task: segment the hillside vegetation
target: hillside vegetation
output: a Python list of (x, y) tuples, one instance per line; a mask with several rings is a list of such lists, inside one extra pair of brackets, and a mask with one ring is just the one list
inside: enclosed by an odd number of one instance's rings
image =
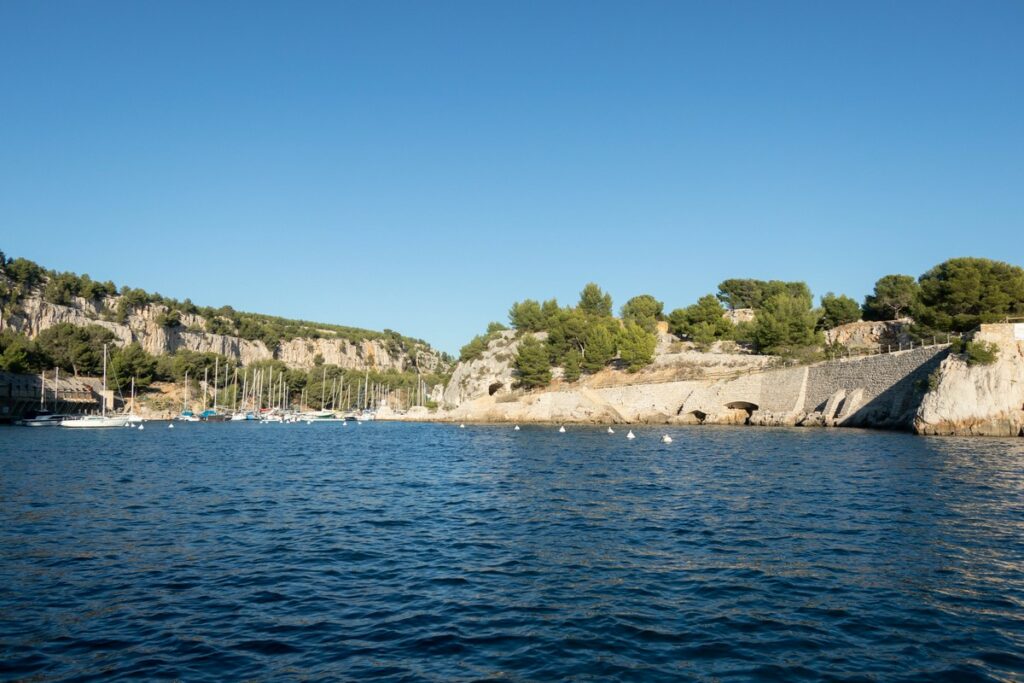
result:
[[(806, 283), (734, 277), (719, 283), (717, 293), (709, 293), (688, 306), (664, 314), (664, 304), (649, 293), (635, 296), (622, 305), (619, 318), (613, 317), (613, 299), (595, 283), (586, 284), (576, 306), (560, 306), (555, 298), (542, 302), (529, 299), (512, 304), (508, 314), (509, 324), (522, 339), (514, 360), (519, 386), (526, 388), (547, 386), (558, 367), (563, 381), (574, 382), (583, 374), (594, 374), (608, 367), (634, 372), (653, 362), (658, 322), (663, 322), (674, 336), (704, 351), (717, 342), (731, 341), (749, 352), (809, 362), (842, 353), (844, 349), (825, 346), (823, 332), (858, 320), (875, 321), (907, 320), (911, 337), (917, 340), (968, 332), (981, 324), (1024, 316), (1024, 268), (990, 259), (963, 257), (945, 261), (917, 277), (893, 273), (879, 278), (872, 291), (859, 301), (847, 295), (826, 292), (815, 307), (813, 294)], [(476, 360), (507, 326), (496, 322), (461, 349), (460, 362)]]
[[(113, 387), (124, 388), (134, 378), (139, 389), (155, 381), (182, 381), (187, 375), (192, 383), (220, 369), (221, 387), (243, 366), (241, 358), (213, 352), (178, 348), (169, 353), (149, 353), (137, 339), (127, 343), (109, 328), (127, 323), (143, 311), (152, 317), (146, 323), (173, 333), (188, 333), (194, 338), (218, 334), (255, 342), (265, 357), (245, 364), (245, 369), (273, 368), (276, 376), (283, 377), (292, 395), (300, 396), (305, 388), (309, 405), (317, 407), (325, 374), (328, 385), (367, 383), (422, 396), (446, 381), (452, 360), (445, 354), (434, 351), (426, 342), (390, 330), (378, 331), (235, 311), (231, 306), (205, 307), (128, 287), (117, 288), (112, 282), (97, 282), (86, 275), (52, 272), (25, 258), (9, 259), (0, 251), (0, 370), (21, 373), (35, 373), (56, 368), (75, 375), (98, 375), (101, 371), (103, 345), (109, 345), (108, 373)], [(377, 367), (372, 355), (364, 368), (354, 369), (326, 363), (320, 353), (311, 354), (311, 367), (291, 367), (276, 356), (281, 346), (294, 340), (307, 340), (313, 349), (312, 340), (336, 340), (359, 345), (371, 343), (378, 353), (403, 359), (390, 367)], [(33, 337), (9, 324), (25, 314), (28, 305), (43, 301), (49, 308), (66, 307), (85, 316), (79, 325), (61, 321), (39, 330)]]

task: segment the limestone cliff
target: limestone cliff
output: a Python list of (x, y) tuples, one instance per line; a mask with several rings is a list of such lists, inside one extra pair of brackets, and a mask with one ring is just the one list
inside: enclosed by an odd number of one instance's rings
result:
[(825, 340), (827, 344), (838, 344), (851, 349), (861, 350), (886, 351), (908, 347), (912, 341), (908, 331), (913, 321), (905, 318), (900, 320), (884, 321), (860, 321), (841, 325), (825, 331)]
[(915, 430), (920, 434), (951, 435), (1024, 436), (1024, 324), (1003, 324), (999, 325), (982, 325), (973, 340), (994, 343), (998, 349), (997, 361), (989, 365), (969, 365), (962, 357), (951, 355), (943, 361), (931, 381), (933, 388), (924, 398), (918, 410), (914, 424)]
[(454, 408), (474, 399), (489, 396), (510, 394), (515, 380), (513, 363), (519, 343), (515, 332), (510, 330), (501, 333), (489, 342), (486, 350), (480, 357), (467, 362), (460, 362), (456, 367), (444, 391), (442, 402), (445, 407)]
[[(746, 424), (766, 426), (855, 426), (909, 430), (927, 385), (927, 377), (947, 354), (947, 347), (941, 345), (885, 354), (830, 361), (804, 366), (772, 368), (768, 357), (689, 352), (687, 359), (677, 358), (673, 374), (666, 376), (664, 367), (635, 375), (610, 369), (571, 384), (556, 381), (545, 391), (482, 393), (438, 414), (436, 418), (471, 421), (699, 424)], [(471, 386), (488, 387), (489, 377), (479, 373)], [(480, 362), (477, 369), (487, 368), (487, 362)]]
[(200, 315), (181, 313), (179, 326), (162, 326), (158, 321), (169, 309), (163, 304), (148, 304), (128, 309), (124, 322), (114, 322), (105, 318), (105, 313), (118, 309), (119, 297), (106, 297), (96, 300), (76, 298), (71, 305), (59, 305), (46, 302), (37, 291), (21, 298), (15, 312), (2, 321), (3, 326), (35, 338), (42, 331), (62, 323), (84, 326), (98, 325), (111, 331), (121, 346), (136, 342), (153, 355), (171, 354), (181, 349), (198, 352), (214, 352), (234, 359), (245, 365), (275, 357), (290, 367), (304, 369), (312, 368), (318, 355), (327, 363), (354, 370), (404, 370), (417, 365), (425, 371), (445, 371), (446, 365), (440, 354), (425, 346), (405, 349), (388, 339), (376, 338), (354, 341), (344, 338), (333, 338), (328, 329), (318, 338), (301, 337), (283, 341), (273, 350), (262, 341), (202, 331), (210, 323)]
[[(571, 383), (563, 382), (556, 367), (552, 384), (544, 390), (525, 392), (515, 388), (514, 359), (518, 343), (515, 332), (507, 331), (492, 339), (480, 357), (458, 365), (444, 393), (443, 409), (430, 418), (462, 421), (702, 424), (744, 424), (770, 426), (840, 426), (912, 430), (930, 378), (949, 353), (947, 344), (905, 346), (903, 350), (787, 367), (777, 358), (753, 355), (731, 343), (718, 344), (709, 352), (702, 352), (668, 334), (660, 333), (653, 363), (634, 375), (613, 367)], [(886, 332), (902, 329), (902, 323), (866, 323), (860, 326), (870, 330), (859, 338), (876, 342)], [(419, 413), (408, 419), (425, 419)]]

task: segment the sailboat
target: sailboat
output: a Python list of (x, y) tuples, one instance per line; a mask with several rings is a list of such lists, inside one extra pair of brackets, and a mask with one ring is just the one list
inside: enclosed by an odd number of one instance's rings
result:
[(129, 417), (124, 415), (107, 417), (106, 410), (107, 362), (107, 344), (103, 346), (103, 393), (101, 397), (101, 416), (91, 415), (73, 419), (68, 419), (61, 422), (61, 427), (74, 428), (99, 428), (124, 427), (128, 422)]
[(135, 387), (135, 378), (133, 375), (131, 382), (131, 407), (130, 412), (128, 412), (126, 416), (129, 424), (140, 424), (145, 421), (143, 418), (135, 413), (136, 402)]
[(237, 370), (237, 366), (234, 375), (234, 382), (233, 403), (231, 421), (248, 421), (256, 419), (251, 411), (246, 411), (244, 407), (248, 396), (248, 372), (246, 369), (243, 379), (242, 402), (242, 409), (238, 410), (237, 401), (238, 393)]
[[(198, 417), (207, 422), (223, 422), (229, 419), (227, 415), (219, 413), (218, 408), (219, 361), (219, 355), (215, 360), (215, 379), (213, 387), (213, 409), (205, 409)], [(208, 368), (207, 366), (204, 381), (204, 409), (206, 404), (206, 399), (209, 387), (208, 382)]]
[(182, 421), (195, 422), (199, 422), (199, 417), (194, 415), (192, 411), (189, 408), (189, 395), (188, 372), (186, 369), (184, 380), (184, 388), (183, 409), (180, 415), (176, 419)]

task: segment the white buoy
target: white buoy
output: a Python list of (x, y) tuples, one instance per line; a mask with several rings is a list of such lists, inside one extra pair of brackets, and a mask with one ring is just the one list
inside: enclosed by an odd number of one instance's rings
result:
[(140, 424), (138, 427), (138, 430), (144, 430), (144, 425)]
[(565, 427), (564, 426), (560, 426), (559, 431), (558, 429), (559, 433), (565, 433), (566, 431)]
[(663, 443), (668, 444), (672, 443), (673, 440), (669, 435), (665, 434), (667, 435), (663, 435), (662, 440)]
[(611, 427), (609, 426), (607, 429), (607, 433), (610, 434), (614, 434), (615, 432), (615, 430)]
[(636, 438), (632, 431), (630, 429), (626, 436), (626, 438), (631, 440)]
[(464, 429), (465, 427), (465, 425), (460, 423), (459, 427), (460, 429)]
[(520, 431), (520, 427), (517, 425), (514, 426), (514, 431)]
[(307, 420), (306, 423), (307, 425), (311, 425), (312, 423), (312, 421), (311, 420)]
[(173, 429), (174, 427), (174, 425), (173, 424), (169, 424), (168, 427), (169, 429)]

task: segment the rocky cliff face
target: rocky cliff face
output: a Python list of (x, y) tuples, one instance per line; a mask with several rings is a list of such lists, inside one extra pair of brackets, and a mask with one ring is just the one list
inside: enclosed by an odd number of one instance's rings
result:
[(943, 361), (932, 381), (933, 388), (924, 398), (918, 410), (914, 425), (916, 431), (921, 434), (952, 435), (1024, 436), (1024, 325), (983, 325), (974, 340), (994, 343), (998, 349), (997, 361), (993, 364), (969, 366), (960, 356), (952, 355)]
[[(514, 333), (507, 332), (491, 342), (482, 357), (458, 366), (443, 396), (445, 409), (429, 416), (423, 413), (393, 419), (434, 419), (458, 421), (701, 424), (744, 424), (770, 426), (858, 427), (913, 430), (923, 434), (1024, 436), (1024, 325), (985, 325), (975, 339), (995, 343), (1000, 348), (997, 362), (988, 366), (969, 366), (944, 343), (793, 367), (773, 367), (775, 358), (737, 353), (701, 353), (668, 337), (660, 339), (654, 363), (635, 375), (610, 369), (569, 384), (556, 380), (545, 391), (513, 392), (513, 364), (517, 346)], [(854, 328), (855, 339), (874, 344), (903, 329), (903, 322), (858, 324)]]
[[(196, 331), (205, 327), (206, 320), (199, 315), (182, 314), (180, 326), (166, 327), (156, 322), (160, 315), (167, 312), (167, 307), (161, 304), (149, 304), (131, 310), (124, 324), (102, 319), (103, 310), (116, 310), (119, 297), (109, 297), (104, 301), (92, 301), (79, 298), (70, 306), (51, 304), (37, 294), (21, 299), (17, 313), (3, 321), (3, 325), (34, 338), (42, 331), (62, 323), (68, 323), (79, 326), (98, 325), (111, 331), (121, 346), (136, 342), (153, 355), (171, 354), (181, 349), (198, 352), (214, 352), (234, 359), (245, 365), (275, 357), (290, 367), (304, 369), (312, 368), (318, 354), (327, 363), (354, 370), (403, 370), (416, 365), (417, 359), (383, 339), (368, 339), (357, 342), (334, 338), (298, 338), (282, 342), (277, 349), (271, 350), (262, 341), (245, 339), (235, 336)], [(426, 371), (443, 370), (443, 361), (438, 353), (420, 349), (417, 354), (420, 367)]]
[[(457, 407), (467, 402), (481, 397), (510, 394), (515, 381), (514, 370), (514, 360), (519, 346), (515, 331), (504, 331), (496, 338), (490, 341), (486, 350), (480, 358), (458, 364), (444, 391), (442, 404), (447, 407)], [(537, 336), (545, 338), (546, 333)]]
[(909, 318), (891, 321), (859, 321), (838, 326), (825, 332), (825, 339), (827, 344), (837, 344), (854, 349), (878, 351), (886, 351), (908, 346), (912, 340), (908, 333), (912, 322)]

